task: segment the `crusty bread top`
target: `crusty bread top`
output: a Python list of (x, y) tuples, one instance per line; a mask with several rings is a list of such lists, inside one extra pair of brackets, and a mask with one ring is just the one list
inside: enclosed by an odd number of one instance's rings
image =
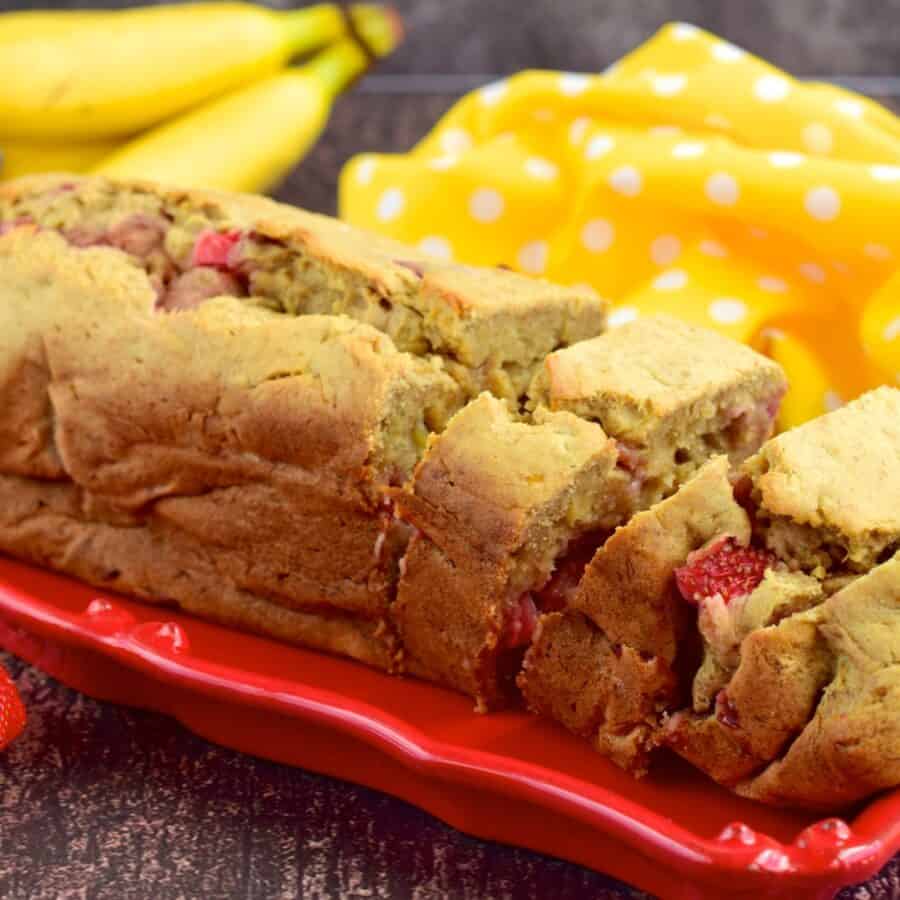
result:
[[(601, 333), (605, 322), (605, 302), (588, 290), (561, 287), (498, 268), (475, 268), (441, 261), (409, 246), (378, 235), (358, 230), (336, 219), (306, 211), (257, 196), (173, 188), (141, 181), (112, 181), (104, 178), (54, 175), (28, 177), (0, 185), (0, 220), (37, 201), (51, 203), (62, 202), (61, 192), (141, 194), (158, 198), (167, 206), (208, 218), (220, 230), (235, 229), (284, 244), (304, 257), (304, 265), (322, 272), (309, 275), (310, 286), (320, 293), (323, 286), (344, 275), (365, 284), (365, 302), (354, 301), (345, 308), (308, 308), (297, 312), (343, 312), (371, 323), (390, 333), (401, 350), (444, 352), (466, 366), (479, 366), (489, 358), (520, 365), (531, 365), (555, 346)], [(411, 310), (419, 320), (412, 336), (408, 320), (397, 326), (379, 305), (379, 301)]]
[(400, 510), (442, 546), (456, 539), (482, 554), (499, 559), (514, 553), (538, 533), (591, 527), (593, 517), (608, 510), (619, 498), (611, 491), (602, 489), (617, 460), (616, 447), (599, 426), (567, 413), (542, 412), (533, 423), (516, 420), (503, 402), (485, 393), (454, 415), (443, 434), (430, 437), (428, 450), (418, 466), (410, 490), (399, 499)]
[(594, 338), (557, 351), (549, 355), (528, 392), (533, 406), (540, 403), (552, 409), (566, 409), (602, 423), (609, 434), (642, 431), (641, 423), (673, 416), (698, 402), (741, 387), (761, 387), (767, 394), (776, 395), (786, 387), (781, 367), (747, 347), (707, 329), (700, 328), (667, 316), (660, 315), (642, 318)]
[[(438, 364), (398, 351), (388, 336), (371, 327), (343, 316), (284, 317), (229, 297), (214, 298), (195, 309), (175, 314), (154, 314), (154, 292), (145, 273), (117, 251), (106, 248), (74, 249), (54, 232), (17, 228), (0, 239), (0, 390), (24, 363), (32, 343), (42, 348), (52, 385), (68, 384), (87, 408), (89, 397), (118, 412), (106, 417), (148, 440), (184, 442), (191, 431), (213, 457), (229, 452), (258, 454), (261, 458), (332, 472), (353, 472), (376, 483), (399, 483), (409, 475), (424, 446), (429, 429), (438, 427), (460, 401), (459, 389)], [(85, 424), (76, 436), (99, 461), (104, 451), (97, 435)]]
[(882, 386), (839, 409), (771, 439), (745, 464), (751, 473), (761, 506), (769, 515), (783, 517), (795, 523), (832, 531), (853, 541), (863, 541), (877, 537), (881, 541), (900, 540), (900, 390)]

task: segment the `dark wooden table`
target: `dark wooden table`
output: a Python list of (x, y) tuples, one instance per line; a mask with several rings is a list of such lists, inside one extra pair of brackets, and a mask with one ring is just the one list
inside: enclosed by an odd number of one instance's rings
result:
[[(629, 900), (648, 896), (599, 874), (530, 852), (470, 839), (405, 803), (361, 787), (256, 759), (209, 744), (166, 717), (91, 701), (2, 652), (0, 662), (12, 671), (29, 709), (28, 731), (0, 760), (0, 900), (126, 900), (196, 898), (410, 898), (417, 900), (503, 898)], [(576, 69), (601, 68), (668, 18), (685, 18), (711, 28), (800, 72), (890, 75), (896, 70), (898, 0), (861, 4), (843, 0), (723, 4), (713, 0), (659, 0), (639, 5), (623, 0), (602, 4), (587, 0), (399, 0), (414, 33), (408, 45), (386, 68), (394, 77), (435, 73), (503, 73), (528, 65)], [(457, 96), (453, 91), (393, 93), (390, 79), (363, 85), (340, 103), (323, 141), (278, 193), (281, 199), (333, 213), (337, 172), (346, 159), (359, 150), (403, 150), (422, 135)], [(840, 896), (857, 900), (900, 898), (900, 856), (873, 881)], [(55, 6), (79, 5), (75, 0), (50, 0)], [(0, 1), (0, 9), (33, 4)]]

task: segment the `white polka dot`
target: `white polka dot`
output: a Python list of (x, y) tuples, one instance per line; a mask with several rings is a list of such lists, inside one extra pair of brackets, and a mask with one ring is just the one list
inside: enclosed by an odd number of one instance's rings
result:
[(727, 130), (731, 128), (731, 121), (724, 115), (717, 113), (709, 113), (704, 120), (705, 124), (711, 128), (722, 130)]
[(556, 178), (559, 171), (556, 164), (546, 159), (539, 157), (530, 157), (525, 161), (524, 166), (525, 172), (534, 178), (542, 180), (552, 180)]
[(447, 239), (439, 236), (426, 236), (418, 244), (419, 249), (432, 256), (448, 261), (453, 258), (453, 253), (451, 245)]
[(838, 217), (841, 206), (840, 197), (834, 189), (828, 186), (818, 186), (807, 191), (804, 201), (805, 209), (811, 217), (820, 221), (831, 221)]
[(683, 133), (683, 129), (681, 127), (673, 125), (659, 125), (649, 128), (648, 133), (654, 136), (663, 137), (668, 137), (677, 136)]
[(726, 247), (717, 241), (711, 240), (704, 240), (697, 246), (702, 254), (713, 257), (723, 258), (728, 256), (728, 251)]
[(672, 291), (681, 289), (687, 284), (688, 278), (685, 271), (678, 269), (671, 269), (657, 276), (653, 283), (654, 288), (661, 291)]
[(554, 121), (556, 117), (556, 114), (554, 110), (547, 108), (538, 108), (532, 112), (532, 118), (536, 121), (543, 123), (548, 123)]
[(473, 218), (484, 223), (490, 223), (499, 219), (504, 210), (505, 204), (503, 196), (496, 190), (491, 188), (478, 188), (471, 196), (469, 202), (469, 209)]
[(678, 22), (672, 25), (671, 34), (676, 40), (683, 41), (692, 39), (696, 37), (700, 30), (695, 26), (689, 23)]
[(889, 342), (896, 340), (900, 335), (900, 317), (897, 317), (887, 324), (883, 333), (884, 339)]
[(588, 117), (582, 116), (573, 120), (569, 129), (569, 139), (572, 144), (578, 144), (583, 141), (587, 131), (593, 121)]
[(757, 283), (761, 290), (771, 293), (785, 293), (788, 289), (788, 285), (783, 279), (773, 276), (762, 276)]
[(612, 188), (617, 192), (626, 196), (636, 196), (641, 192), (642, 186), (642, 178), (637, 169), (632, 166), (622, 166), (613, 171), (610, 176), (609, 181)]
[(884, 261), (892, 258), (892, 251), (885, 245), (877, 243), (867, 243), (863, 249), (866, 255), (873, 259)]
[(814, 122), (807, 125), (803, 130), (803, 140), (805, 145), (811, 153), (822, 154), (826, 154), (830, 153), (833, 147), (833, 136), (831, 131), (825, 124)]
[(748, 313), (748, 309), (745, 303), (739, 299), (729, 298), (720, 298), (711, 302), (708, 308), (708, 313), (713, 320), (721, 324), (735, 324), (744, 320)]
[(706, 149), (706, 145), (700, 142), (681, 142), (672, 147), (672, 154), (675, 158), (682, 159), (690, 159), (702, 156)]
[(459, 157), (455, 155), (443, 155), (445, 156), (436, 157), (428, 161), (427, 166), (434, 170), (446, 170), (456, 165), (459, 161)]
[(508, 83), (504, 80), (491, 83), (480, 89), (478, 95), (481, 102), (486, 105), (492, 106), (498, 103), (508, 91)]
[(878, 164), (870, 167), (870, 174), (876, 180), (882, 182), (892, 182), (900, 180), (900, 166)]
[(766, 327), (759, 333), (762, 338), (774, 341), (783, 341), (786, 337), (785, 332), (780, 329), (773, 327)]
[(768, 156), (770, 164), (779, 168), (792, 168), (800, 165), (805, 161), (806, 157), (802, 154), (790, 151), (773, 151)]
[(541, 240), (537, 240), (528, 243), (521, 247), (518, 253), (517, 257), (519, 265), (522, 270), (531, 274), (540, 274), (544, 272), (547, 264), (548, 250), (548, 246), (546, 242)]
[(590, 78), (586, 75), (578, 73), (564, 73), (560, 76), (558, 84), (559, 89), (564, 95), (573, 96), (583, 93), (588, 87), (590, 83)]
[(859, 119), (863, 117), (864, 113), (864, 107), (861, 101), (848, 98), (843, 98), (836, 101), (834, 105), (837, 111), (846, 116)]
[(386, 222), (394, 220), (402, 213), (405, 206), (406, 199), (402, 190), (398, 188), (389, 188), (382, 193), (378, 201), (376, 212), (378, 218), (382, 221)]
[(583, 245), (589, 252), (598, 253), (605, 251), (612, 245), (615, 234), (614, 226), (606, 220), (600, 219), (594, 219), (586, 222), (581, 231), (581, 241)]
[(806, 262), (799, 265), (798, 270), (808, 280), (818, 284), (823, 284), (826, 280), (826, 273), (822, 266), (814, 262)]
[(602, 135), (596, 135), (590, 139), (585, 149), (585, 157), (590, 160), (598, 158), (609, 152), (613, 147), (615, 142), (610, 136), (601, 134)]
[(727, 173), (718, 172), (709, 176), (705, 184), (705, 191), (708, 198), (714, 203), (725, 206), (732, 206), (737, 202), (739, 195), (739, 187), (735, 178)]
[(753, 88), (755, 96), (760, 100), (767, 103), (783, 100), (789, 93), (791, 88), (790, 83), (785, 77), (774, 74), (767, 74), (757, 79)]
[(714, 45), (711, 50), (713, 56), (717, 61), (725, 63), (732, 63), (740, 60), (746, 55), (744, 51), (736, 46), (726, 41), (722, 41)]
[(357, 183), (363, 185), (367, 185), (372, 182), (377, 165), (377, 161), (371, 157), (367, 157), (360, 160), (356, 167), (355, 175)]
[(638, 318), (638, 311), (635, 307), (629, 306), (620, 306), (611, 310), (608, 316), (607, 323), (610, 328), (615, 328), (620, 327), (634, 321)]
[(661, 266), (666, 266), (670, 265), (677, 259), (681, 252), (681, 242), (675, 235), (661, 235), (651, 242), (650, 249), (650, 255), (653, 262)]
[(674, 96), (683, 90), (687, 82), (687, 76), (679, 73), (673, 74), (656, 75), (652, 80), (652, 88), (655, 94), (666, 97)]
[(464, 153), (472, 147), (473, 143), (471, 136), (467, 131), (461, 128), (449, 128), (440, 135), (439, 140), (440, 146), (444, 153), (449, 154), (457, 154)]
[(830, 412), (834, 411), (844, 405), (844, 402), (840, 395), (834, 390), (829, 390), (824, 393), (823, 402), (826, 411)]

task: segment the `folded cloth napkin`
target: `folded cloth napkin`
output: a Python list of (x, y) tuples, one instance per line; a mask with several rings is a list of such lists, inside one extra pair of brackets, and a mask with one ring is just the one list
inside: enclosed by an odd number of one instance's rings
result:
[(346, 220), (419, 245), (436, 256), (476, 264), (502, 264), (563, 283), (588, 284), (613, 303), (612, 325), (649, 313), (668, 312), (752, 344), (785, 365), (792, 383), (779, 423), (786, 428), (817, 415), (875, 385), (900, 379), (900, 119), (875, 102), (829, 84), (801, 83), (737, 47), (689, 24), (668, 24), (650, 40), (600, 75), (531, 71), (483, 87), (460, 100), (413, 150), (401, 155), (363, 154), (347, 162), (340, 179), (340, 212)]

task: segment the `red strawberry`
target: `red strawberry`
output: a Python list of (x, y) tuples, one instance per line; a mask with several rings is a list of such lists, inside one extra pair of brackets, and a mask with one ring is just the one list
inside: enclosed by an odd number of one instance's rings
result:
[(207, 266), (221, 268), (230, 268), (231, 264), (229, 259), (231, 252), (242, 236), (239, 231), (232, 231), (221, 233), (206, 229), (199, 234), (194, 245), (191, 263), (195, 266)]
[(735, 597), (745, 595), (755, 589), (762, 580), (766, 570), (775, 564), (775, 556), (765, 551), (739, 545), (733, 537), (723, 536), (688, 556), (686, 564), (675, 571), (676, 582), (680, 593), (688, 601), (697, 603), (708, 597), (721, 595), (726, 603)]
[(4, 669), (0, 668), (0, 751), (4, 750), (24, 729), (26, 718), (25, 711), (14, 684)]

